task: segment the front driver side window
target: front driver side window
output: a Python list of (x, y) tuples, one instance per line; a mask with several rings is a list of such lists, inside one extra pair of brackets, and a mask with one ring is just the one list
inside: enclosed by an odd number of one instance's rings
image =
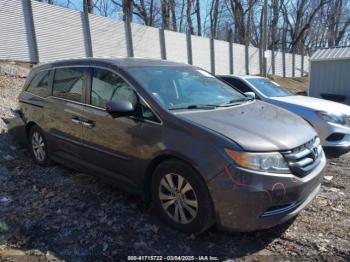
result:
[[(138, 99), (133, 89), (118, 75), (107, 70), (95, 68), (93, 71), (92, 78), (91, 101), (91, 105), (103, 108), (105, 108), (106, 104), (111, 101), (116, 101), (125, 100), (130, 102), (134, 105), (136, 105)], [(142, 118), (152, 121), (159, 122), (159, 121), (150, 108), (141, 101), (140, 107)]]
[(107, 70), (95, 68), (93, 70), (92, 79), (91, 104), (98, 107), (105, 108), (106, 104), (111, 101), (116, 101), (125, 100), (130, 102), (135, 105), (137, 101), (137, 98), (133, 90), (122, 78), (115, 74)]

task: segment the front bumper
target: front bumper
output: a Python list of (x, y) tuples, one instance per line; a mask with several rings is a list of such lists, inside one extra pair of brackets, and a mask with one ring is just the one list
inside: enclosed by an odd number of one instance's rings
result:
[(209, 187), (216, 213), (217, 221), (220, 227), (236, 231), (252, 231), (271, 227), (284, 222), (296, 216), (318, 193), (323, 176), (323, 171), (325, 167), (326, 160), (323, 152), (322, 157), (318, 166), (309, 174), (302, 178), (297, 177), (291, 174), (279, 174), (261, 173), (243, 169), (238, 167), (228, 167), (209, 183)]
[[(322, 146), (327, 147), (337, 147), (346, 148), (350, 147), (350, 126), (346, 126), (332, 123), (323, 123), (325, 124), (315, 126), (315, 130), (316, 129), (319, 136), (320, 137)], [(339, 140), (336, 136), (333, 140), (331, 136), (335, 134), (343, 135)]]
[(11, 135), (20, 143), (22, 144), (26, 144), (27, 140), (25, 139), (27, 138), (26, 134), (26, 130), (25, 126), (26, 124), (20, 111), (18, 110), (11, 110), (13, 116), (12, 117), (7, 119), (3, 119), (3, 120), (7, 126), (8, 132)]

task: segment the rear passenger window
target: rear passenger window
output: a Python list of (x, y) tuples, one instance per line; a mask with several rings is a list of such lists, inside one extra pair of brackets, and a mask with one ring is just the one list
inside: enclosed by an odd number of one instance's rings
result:
[(55, 70), (53, 85), (53, 95), (57, 97), (75, 101), (82, 102), (83, 84), (84, 78), (84, 74), (85, 68), (60, 68)]
[(36, 95), (43, 96), (41, 97), (46, 97), (51, 95), (51, 89), (49, 83), (50, 75), (50, 71), (41, 71), (34, 77), (29, 86), (27, 89), (27, 91)]
[(91, 100), (91, 104), (98, 107), (105, 108), (106, 104), (111, 101), (125, 100), (130, 102), (135, 105), (137, 102), (137, 98), (132, 88), (119, 76), (107, 70), (101, 69), (93, 69), (92, 81)]

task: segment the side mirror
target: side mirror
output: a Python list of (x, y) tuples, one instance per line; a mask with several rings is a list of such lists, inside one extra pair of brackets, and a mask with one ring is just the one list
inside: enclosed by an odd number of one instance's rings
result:
[(132, 115), (135, 111), (135, 106), (130, 102), (125, 100), (121, 100), (119, 101), (112, 101), (107, 103), (106, 106), (106, 112), (107, 112), (113, 116), (115, 117), (118, 116), (128, 116)]
[(256, 99), (256, 94), (253, 92), (245, 92), (244, 94), (249, 97), (255, 99)]

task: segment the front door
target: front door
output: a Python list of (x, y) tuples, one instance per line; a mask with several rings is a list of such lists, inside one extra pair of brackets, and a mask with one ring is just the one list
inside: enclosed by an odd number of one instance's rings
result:
[(143, 143), (142, 130), (144, 123), (137, 118), (124, 116), (113, 118), (110, 114), (105, 111), (106, 103), (111, 101), (126, 100), (137, 105), (137, 95), (127, 82), (123, 80), (120, 76), (106, 69), (95, 68), (91, 70), (91, 88), (90, 105), (85, 106), (84, 112), (87, 122), (84, 126), (83, 136), (84, 144), (84, 157), (88, 163), (90, 163), (101, 168), (101, 171), (116, 177), (131, 186), (136, 184), (132, 181), (136, 181), (133, 170), (138, 167), (134, 164), (140, 157), (140, 149)]

